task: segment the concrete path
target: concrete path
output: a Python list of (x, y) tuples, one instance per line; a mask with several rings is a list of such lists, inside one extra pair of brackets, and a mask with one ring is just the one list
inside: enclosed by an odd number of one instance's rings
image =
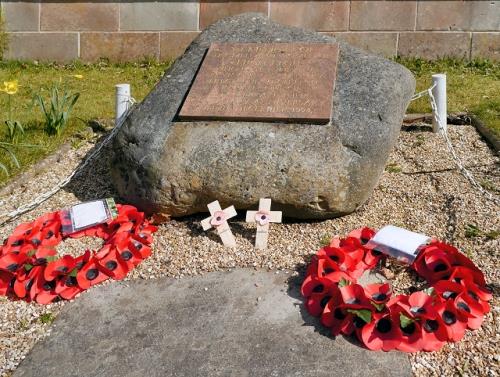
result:
[(92, 290), (65, 307), (54, 323), (54, 327), (50, 336), (37, 344), (17, 370), (14, 376), (84, 377), (219, 376), (411, 376), (411, 369), (406, 355), (396, 352), (387, 353), (367, 351), (341, 337), (332, 339), (316, 320), (305, 313), (299, 295), (299, 278), (288, 280), (289, 274), (248, 270), (236, 270), (229, 273), (210, 273), (201, 277), (112, 283)]

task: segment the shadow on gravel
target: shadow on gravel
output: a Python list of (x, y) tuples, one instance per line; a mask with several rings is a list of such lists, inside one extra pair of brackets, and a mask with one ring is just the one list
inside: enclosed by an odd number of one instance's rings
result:
[[(81, 171), (76, 175), (64, 189), (64, 190), (72, 193), (82, 202), (109, 197), (114, 197), (119, 203), (118, 195), (113, 186), (110, 173), (111, 157), (111, 145), (108, 145), (103, 148), (99, 155), (95, 158)], [(86, 159), (95, 149), (95, 147), (89, 151), (85, 157)], [(100, 144), (105, 136), (100, 139), (96, 145)]]
[(299, 265), (297, 269), (298, 275), (292, 276), (287, 280), (288, 287), (287, 292), (288, 295), (293, 298), (300, 301), (299, 307), (301, 316), (304, 322), (303, 326), (310, 326), (314, 328), (314, 331), (328, 338), (335, 339), (335, 337), (331, 335), (330, 331), (325, 326), (321, 325), (319, 318), (314, 317), (310, 315), (307, 311), (305, 307), (304, 297), (301, 295), (300, 290), (302, 283), (304, 279), (306, 270), (304, 266)]
[[(302, 283), (304, 280), (307, 266), (310, 262), (311, 256), (304, 256), (304, 265), (298, 264), (295, 269), (298, 273), (298, 275), (292, 276), (287, 280), (288, 287), (287, 292), (288, 295), (293, 298), (300, 301), (299, 307), (301, 316), (304, 322), (303, 326), (309, 326), (313, 327), (315, 332), (330, 339), (334, 340), (338, 337), (332, 335), (329, 329), (321, 324), (320, 319), (321, 318), (310, 315), (305, 307), (305, 301), (300, 291)], [(359, 347), (364, 348), (362, 344), (353, 336), (347, 336), (341, 335), (347, 342)]]

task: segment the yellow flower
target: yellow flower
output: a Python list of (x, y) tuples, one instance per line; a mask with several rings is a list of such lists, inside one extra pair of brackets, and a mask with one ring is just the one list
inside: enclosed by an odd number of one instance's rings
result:
[(15, 80), (11, 81), (3, 81), (4, 87), (3, 89), (0, 89), (0, 91), (3, 91), (10, 95), (13, 95), (17, 93), (19, 85), (18, 84), (18, 80)]
[(84, 76), (80, 74), (75, 74), (71, 76), (78, 79), (83, 79)]

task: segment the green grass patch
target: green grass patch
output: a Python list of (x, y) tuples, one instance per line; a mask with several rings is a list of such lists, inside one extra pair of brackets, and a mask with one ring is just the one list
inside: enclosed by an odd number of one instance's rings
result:
[(398, 173), (402, 172), (402, 168), (397, 164), (395, 163), (391, 163), (386, 166), (385, 170), (390, 173)]
[(42, 324), (51, 324), (55, 319), (55, 317), (52, 312), (47, 312), (40, 315), (39, 320)]
[[(500, 63), (486, 60), (477, 60), (469, 61), (453, 59), (442, 59), (434, 61), (428, 61), (420, 59), (400, 59), (395, 60), (405, 66), (415, 75), (417, 82), (417, 93), (430, 87), (432, 83), (431, 75), (437, 73), (447, 73), (448, 113), (461, 112), (473, 113), (478, 116), (488, 128), (492, 129), (499, 137), (500, 135), (500, 90)], [(427, 96), (411, 102), (407, 113), (424, 113), (432, 111)]]
[[(11, 173), (9, 178), (0, 170), (0, 185), (4, 183), (11, 177), (15, 175), (55, 150), (62, 144), (84, 130), (92, 119), (114, 119), (114, 111), (115, 85), (121, 83), (130, 83), (132, 94), (137, 101), (141, 101), (159, 80), (170, 63), (158, 63), (150, 61), (126, 64), (109, 64), (105, 62), (89, 65), (76, 62), (68, 65), (26, 63), (22, 62), (0, 62), (0, 86), (5, 81), (18, 80), (20, 86), (18, 92), (11, 97), (12, 105), (12, 118), (21, 122), (26, 133), (19, 143), (31, 144), (37, 146), (29, 148), (15, 147), (14, 151), (20, 163), (20, 168), (16, 167), (6, 153), (0, 152), (0, 162), (6, 165)], [(73, 109), (68, 125), (59, 136), (49, 136), (44, 130), (44, 118), (40, 109), (33, 99), (35, 95), (40, 93), (47, 98), (50, 87), (56, 83), (72, 91), (80, 93), (80, 97)], [(7, 109), (8, 95), (0, 91), (0, 141), (7, 141), (7, 128), (3, 122), (8, 118)], [(75, 75), (83, 75), (81, 79), (75, 77)]]

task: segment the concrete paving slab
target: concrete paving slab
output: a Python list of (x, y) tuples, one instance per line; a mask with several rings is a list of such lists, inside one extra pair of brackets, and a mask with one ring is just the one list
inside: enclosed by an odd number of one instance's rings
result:
[(315, 318), (310, 317), (303, 308), (299, 292), (300, 278), (290, 278), (290, 274), (240, 269), (228, 273), (216, 272), (199, 277), (126, 282), (118, 282), (93, 289), (65, 307), (54, 323), (51, 335), (37, 344), (15, 372), (14, 376), (61, 377), (85, 376), (128, 377), (161, 376), (404, 376), (411, 376), (411, 368), (406, 355), (398, 352), (385, 353), (368, 351), (341, 337), (331, 338)]

